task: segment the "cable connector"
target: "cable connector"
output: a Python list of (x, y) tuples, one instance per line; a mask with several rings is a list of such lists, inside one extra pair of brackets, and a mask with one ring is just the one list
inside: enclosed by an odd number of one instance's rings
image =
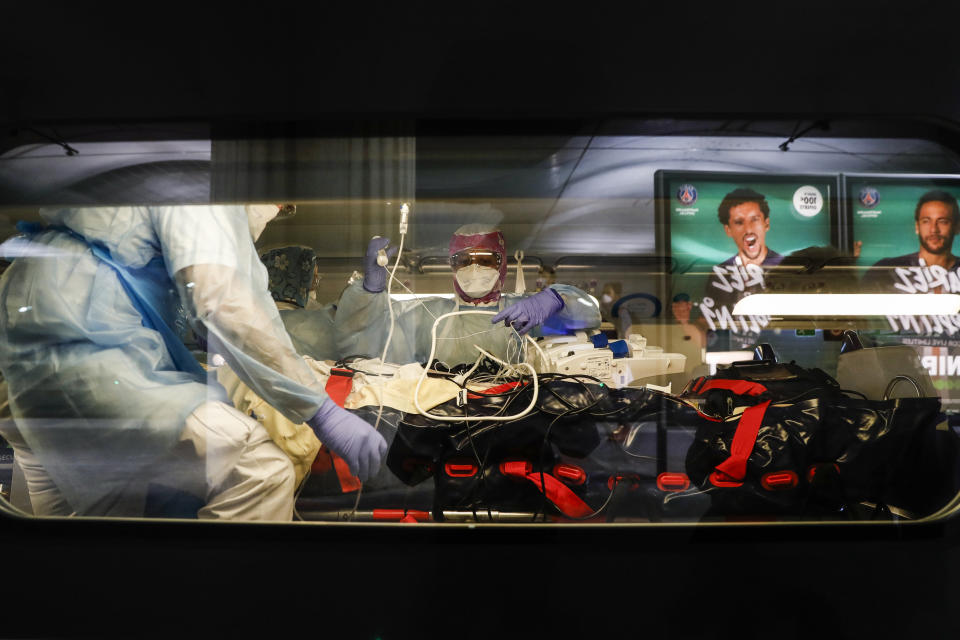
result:
[(404, 202), (401, 207), (401, 217), (399, 227), (399, 234), (406, 234), (408, 226), (409, 204)]

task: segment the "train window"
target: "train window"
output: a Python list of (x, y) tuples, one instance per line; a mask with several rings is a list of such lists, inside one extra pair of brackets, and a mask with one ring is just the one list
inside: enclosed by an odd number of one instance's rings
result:
[(409, 123), (385, 130), (371, 125), (324, 131), (112, 128), (87, 132), (77, 125), (5, 139), (0, 154), (0, 504), (9, 517), (263, 520), (300, 525), (342, 522), (452, 526), (765, 525), (778, 522), (899, 524), (949, 517), (958, 505), (960, 451), (960, 250), (952, 244), (960, 226), (960, 157), (951, 136), (917, 123), (638, 120), (553, 124)]

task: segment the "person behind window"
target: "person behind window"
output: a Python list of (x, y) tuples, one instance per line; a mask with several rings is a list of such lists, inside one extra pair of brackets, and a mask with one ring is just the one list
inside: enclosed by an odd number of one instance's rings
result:
[[(960, 292), (960, 260), (952, 252), (953, 241), (960, 222), (960, 211), (956, 197), (942, 190), (932, 190), (922, 195), (915, 208), (914, 215), (915, 222), (914, 229), (919, 245), (918, 252), (878, 260), (864, 275), (861, 285), (864, 291), (920, 293)], [(917, 271), (910, 269), (920, 267)]]
[(269, 291), (281, 310), (308, 308), (319, 306), (316, 301), (315, 288), (320, 275), (315, 250), (305, 246), (289, 245), (291, 246), (276, 247), (263, 251), (260, 257), (267, 269)]
[(619, 319), (612, 317), (612, 307), (621, 296), (622, 286), (620, 282), (606, 282), (603, 286), (599, 301), (599, 305), (602, 321), (614, 323)]
[(280, 317), (298, 354), (310, 356), (316, 360), (337, 360), (337, 352), (333, 338), (333, 326), (336, 309), (334, 304), (322, 304), (317, 301), (316, 291), (320, 278), (318, 259), (315, 251), (308, 247), (292, 245), (267, 249), (260, 256), (267, 269), (270, 292), (280, 312)]
[[(474, 362), (479, 354), (474, 344), (502, 359), (516, 361), (520, 344), (519, 335), (559, 334), (600, 326), (600, 314), (596, 301), (572, 285), (553, 284), (534, 294), (504, 294), (502, 289), (507, 273), (505, 239), (500, 230), (489, 225), (470, 224), (457, 228), (448, 245), (456, 300), (436, 296), (393, 303), (395, 324), (386, 358), (387, 362), (402, 364), (413, 362), (425, 363), (430, 355), (431, 329), (436, 318), (452, 311), (481, 310), (497, 312), (492, 316), (476, 314), (453, 316), (442, 321), (438, 327), (435, 358), (449, 366)], [(388, 275), (386, 268), (377, 263), (377, 254), (388, 246), (389, 239), (375, 236), (368, 245), (363, 279), (352, 283), (341, 296), (335, 319), (335, 339), (344, 357), (356, 354), (379, 359), (391, 328), (386, 290)]]
[(183, 304), (194, 329), (249, 387), (295, 423), (305, 423), (363, 479), (376, 472), (387, 445), (372, 426), (331, 402), (315, 374), (293, 348), (269, 293), (267, 273), (252, 244), (280, 208), (274, 204), (241, 206), (200, 206), (106, 207), (48, 210), (40, 212), (49, 227), (24, 229), (30, 235), (9, 240), (1, 253), (16, 259), (0, 281), (0, 369), (8, 384), (10, 406), (16, 432), (11, 442), (24, 469), (35, 514), (46, 515), (136, 516), (165, 514), (164, 499), (187, 496), (195, 500), (196, 517), (254, 520), (291, 520), (293, 510), (294, 472), (290, 461), (258, 423), (229, 405), (223, 387), (210, 380), (172, 328), (177, 303)]

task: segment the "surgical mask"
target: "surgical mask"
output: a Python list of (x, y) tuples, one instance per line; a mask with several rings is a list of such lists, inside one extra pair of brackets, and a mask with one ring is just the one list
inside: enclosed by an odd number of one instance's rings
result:
[(256, 242), (259, 238), (268, 222), (275, 218), (280, 210), (280, 206), (273, 204), (257, 204), (255, 205), (246, 205), (246, 209), (248, 221), (248, 226), (252, 239)]
[(497, 283), (500, 275), (499, 270), (488, 267), (482, 267), (476, 264), (472, 264), (456, 271), (455, 277), (462, 291), (471, 298), (479, 298), (484, 296), (492, 290)]
[(601, 296), (601, 300), (604, 304), (608, 304), (612, 302), (612, 296), (608, 294), (604, 294)]

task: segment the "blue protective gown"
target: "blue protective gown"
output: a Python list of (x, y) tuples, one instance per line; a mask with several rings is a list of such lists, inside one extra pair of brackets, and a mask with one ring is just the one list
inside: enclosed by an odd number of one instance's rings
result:
[(334, 339), (334, 322), (336, 307), (332, 304), (301, 309), (280, 309), (280, 316), (294, 347), (299, 354), (309, 356), (316, 360), (338, 360), (338, 352)]
[[(499, 312), (533, 293), (527, 294), (505, 294), (492, 306), (479, 306), (460, 303), (459, 298), (432, 297), (394, 302), (394, 328), (386, 358), (387, 362), (402, 364), (413, 362), (425, 363), (430, 355), (432, 327), (436, 318), (446, 313), (459, 310), (479, 310)], [(344, 291), (339, 302), (334, 323), (336, 342), (343, 357), (358, 355), (377, 358), (381, 356), (390, 327), (387, 292), (368, 293), (358, 279)], [(518, 362), (520, 340), (515, 331), (501, 323), (491, 324), (492, 315), (472, 314), (447, 318), (438, 325), (435, 358), (450, 366), (474, 362), (479, 354), (474, 344), (503, 360)], [(530, 335), (561, 334), (599, 326), (601, 319), (597, 303), (583, 291), (571, 285), (553, 284), (552, 288), (561, 296), (565, 305), (542, 326), (532, 331)]]
[[(210, 342), (249, 387), (292, 420), (302, 422), (313, 416), (326, 397), (320, 382), (293, 349), (267, 287), (267, 272), (255, 251), (243, 206), (109, 207), (41, 211), (47, 223), (67, 227), (84, 238), (52, 229), (4, 244), (4, 255), (15, 260), (0, 279), (0, 369), (8, 382), (11, 412), (23, 437), (77, 514), (139, 515), (151, 469), (177, 442), (188, 416), (203, 402), (227, 400), (221, 386), (178, 368), (158, 332), (148, 327), (118, 278), (117, 270), (94, 256), (89, 243), (100, 243), (119, 265), (138, 270), (161, 257), (171, 283), (170, 304), (182, 301), (192, 322), (204, 328)], [(161, 309), (161, 315), (173, 316), (171, 309)]]

